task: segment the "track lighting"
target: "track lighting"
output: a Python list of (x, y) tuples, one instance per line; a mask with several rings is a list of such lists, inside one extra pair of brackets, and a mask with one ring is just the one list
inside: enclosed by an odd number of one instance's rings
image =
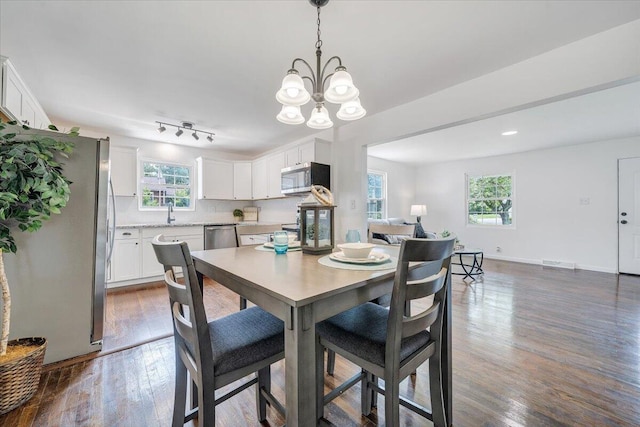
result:
[(181, 125), (177, 125), (161, 122), (156, 121), (157, 124), (159, 124), (158, 131), (161, 133), (165, 131), (167, 126), (171, 126), (177, 128), (176, 134), (175, 132), (176, 137), (180, 137), (184, 132), (183, 130), (194, 131), (191, 135), (197, 142), (200, 138), (198, 133), (207, 134), (207, 140), (212, 143), (214, 141), (214, 137), (215, 133), (201, 130), (194, 128), (192, 122), (184, 122), (183, 121)]

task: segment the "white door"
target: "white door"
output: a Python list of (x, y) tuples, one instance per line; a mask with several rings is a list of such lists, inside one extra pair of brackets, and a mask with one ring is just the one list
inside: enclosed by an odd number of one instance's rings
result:
[(618, 164), (619, 178), (619, 204), (618, 217), (619, 239), (619, 272), (623, 273), (640, 275), (640, 158), (631, 158), (629, 159), (620, 159)]

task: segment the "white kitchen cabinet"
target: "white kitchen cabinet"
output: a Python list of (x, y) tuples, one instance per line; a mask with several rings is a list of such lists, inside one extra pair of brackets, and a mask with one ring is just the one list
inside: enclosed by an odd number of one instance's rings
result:
[(284, 197), (281, 192), (281, 169), (285, 167), (285, 152), (280, 152), (255, 160), (252, 164), (252, 193), (254, 200), (276, 198), (280, 198)]
[(1, 66), (2, 82), (0, 86), (0, 108), (9, 118), (14, 119), (20, 123), (36, 129), (46, 129), (51, 122), (42, 108), (27, 86), (18, 74), (8, 58), (4, 57), (0, 57)]
[(252, 198), (257, 200), (264, 199), (268, 198), (267, 165), (267, 158), (261, 158), (252, 162)]
[(271, 240), (271, 234), (257, 234), (255, 235), (240, 235), (241, 242), (240, 244), (241, 246), (250, 245), (255, 245), (267, 243)]
[(284, 197), (281, 191), (281, 171), (285, 166), (285, 162), (284, 153), (278, 153), (267, 157), (267, 181), (268, 185), (267, 198), (279, 198)]
[(165, 241), (186, 241), (191, 251), (204, 250), (203, 226), (174, 227), (156, 227), (142, 228), (142, 268), (141, 277), (145, 278), (162, 275), (164, 273), (163, 266), (158, 262), (152, 245), (152, 241), (155, 236), (159, 234), (163, 235)]
[(330, 143), (316, 138), (315, 140), (295, 146), (295, 147), (290, 148), (284, 152), (285, 158), (285, 167), (295, 166), (296, 165), (309, 162), (314, 162), (326, 164), (330, 164)]
[(233, 191), (235, 200), (252, 200), (252, 162), (233, 162)]
[(208, 159), (199, 156), (196, 160), (198, 167), (198, 199), (214, 199), (233, 200), (233, 178), (234, 174), (232, 162)]
[(115, 196), (122, 196), (135, 197), (137, 194), (137, 148), (127, 147), (121, 147), (111, 146), (110, 151), (110, 155), (111, 179)]
[(114, 242), (113, 254), (111, 260), (112, 275), (111, 276), (111, 282), (116, 282), (120, 281), (138, 279), (141, 273), (141, 257), (140, 234), (138, 229), (122, 229), (116, 231)]

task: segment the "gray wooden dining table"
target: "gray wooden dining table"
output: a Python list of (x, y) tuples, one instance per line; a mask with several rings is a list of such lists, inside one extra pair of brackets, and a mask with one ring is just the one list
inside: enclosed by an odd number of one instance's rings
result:
[[(255, 250), (254, 246), (200, 251), (191, 252), (201, 286), (205, 275), (276, 316), (285, 322), (285, 369), (286, 423), (287, 427), (316, 426), (319, 422), (316, 409), (315, 364), (315, 324), (341, 312), (391, 292), (395, 269), (381, 270), (349, 270), (322, 265), (317, 261), (321, 256), (292, 252), (280, 255), (270, 252)], [(443, 330), (443, 352), (442, 356), (445, 408), (447, 420), (451, 426), (451, 338), (449, 325), (451, 321), (451, 290), (449, 286)], [(397, 259), (399, 248), (391, 245), (377, 246), (376, 251), (384, 252)]]

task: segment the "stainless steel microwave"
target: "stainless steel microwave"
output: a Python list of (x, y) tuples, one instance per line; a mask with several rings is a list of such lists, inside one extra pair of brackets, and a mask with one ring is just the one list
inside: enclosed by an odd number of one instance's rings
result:
[(282, 194), (288, 195), (306, 193), (311, 192), (311, 185), (321, 185), (330, 190), (330, 165), (311, 162), (281, 169), (281, 190)]

